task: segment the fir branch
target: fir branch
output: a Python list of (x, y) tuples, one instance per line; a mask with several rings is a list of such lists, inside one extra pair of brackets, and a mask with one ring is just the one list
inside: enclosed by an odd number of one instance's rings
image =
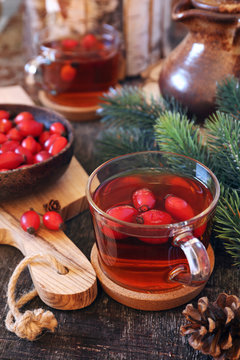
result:
[(137, 128), (130, 129), (126, 129), (122, 127), (113, 127), (104, 131), (101, 136), (97, 141), (96, 146), (96, 155), (98, 158), (99, 162), (105, 161), (117, 156), (122, 155), (129, 153), (150, 150), (158, 150), (158, 146), (155, 141), (153, 131), (146, 130), (142, 130)]
[(213, 166), (210, 157), (209, 152), (207, 148), (203, 143), (203, 138), (200, 131), (199, 127), (195, 126), (193, 121), (188, 120), (187, 115), (182, 115), (178, 113), (173, 113), (169, 111), (166, 111), (158, 118), (154, 127), (156, 140), (159, 146), (160, 150), (170, 152), (172, 152), (184, 155), (189, 156), (209, 166)]
[(227, 77), (225, 80), (218, 84), (217, 83), (216, 99), (216, 103), (219, 110), (226, 113), (229, 113), (238, 117), (239, 117), (240, 113), (240, 90), (239, 81), (234, 77)]
[(235, 265), (240, 265), (240, 199), (237, 191), (224, 190), (225, 191), (219, 202), (216, 212), (215, 219), (215, 230), (218, 234), (217, 237), (223, 240), (226, 251), (230, 254), (233, 259)]
[(102, 122), (108, 125), (121, 126), (125, 126), (125, 128), (132, 127), (138, 127), (144, 129), (152, 129), (156, 118), (161, 114), (163, 110), (161, 102), (156, 100), (152, 97), (150, 103), (147, 99), (145, 94), (140, 88), (134, 87), (125, 86), (117, 90), (111, 88), (110, 93), (104, 95), (102, 99), (100, 114), (102, 117)]
[(211, 119), (207, 120), (205, 124), (205, 127), (207, 131), (207, 144), (210, 151), (211, 155), (214, 160), (214, 167), (213, 169), (219, 180), (224, 184), (234, 189), (238, 189), (239, 192), (240, 190), (240, 121), (235, 118), (229, 114), (217, 112), (217, 114), (212, 116)]

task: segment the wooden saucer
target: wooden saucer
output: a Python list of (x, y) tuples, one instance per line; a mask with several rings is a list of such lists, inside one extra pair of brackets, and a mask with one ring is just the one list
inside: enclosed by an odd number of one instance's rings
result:
[[(135, 309), (152, 311), (165, 310), (177, 307), (186, 303), (190, 301), (200, 293), (204, 287), (205, 287), (206, 283), (198, 287), (184, 286), (176, 290), (163, 293), (154, 294), (150, 293), (143, 293), (130, 290), (124, 288), (116, 284), (107, 277), (102, 271), (99, 265), (98, 258), (98, 251), (95, 243), (91, 252), (91, 262), (94, 269), (100, 282), (102, 287), (107, 294), (115, 300), (122, 304)], [(211, 274), (214, 267), (215, 259), (213, 250), (210, 244), (207, 251), (208, 253), (211, 265)]]
[(45, 92), (41, 90), (38, 94), (39, 99), (43, 105), (59, 113), (60, 113), (68, 119), (72, 121), (80, 122), (83, 121), (89, 121), (98, 119), (101, 117), (96, 113), (100, 106), (82, 107), (69, 107), (62, 105), (57, 104), (53, 102), (46, 96)]

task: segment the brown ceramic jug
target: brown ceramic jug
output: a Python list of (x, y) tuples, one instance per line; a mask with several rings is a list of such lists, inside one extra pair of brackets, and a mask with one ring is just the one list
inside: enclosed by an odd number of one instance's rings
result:
[(172, 11), (172, 16), (173, 20), (181, 22), (188, 27), (189, 31), (187, 35), (183, 40), (169, 55), (164, 61), (159, 80), (160, 91), (164, 97), (174, 97), (189, 109), (189, 113), (196, 115), (199, 123), (203, 123), (204, 119), (215, 110), (216, 84), (222, 82), (229, 74), (240, 78), (240, 26), (238, 21), (240, 17), (240, 6), (239, 1), (229, 0), (181, 0), (174, 3)]

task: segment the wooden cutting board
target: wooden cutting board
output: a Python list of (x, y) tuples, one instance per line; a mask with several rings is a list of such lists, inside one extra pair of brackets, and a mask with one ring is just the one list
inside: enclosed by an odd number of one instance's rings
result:
[[(63, 219), (68, 220), (87, 208), (87, 202), (85, 196), (85, 189), (88, 177), (85, 171), (74, 156), (66, 172), (55, 184), (40, 192), (16, 200), (4, 202), (0, 204), (0, 244), (7, 244), (18, 248), (24, 256), (28, 256), (38, 254), (48, 254), (52, 255), (62, 264), (67, 268), (68, 272), (64, 275), (59, 274), (49, 264), (42, 262), (31, 264), (29, 267), (32, 279), (40, 297), (46, 304), (56, 309), (69, 310), (82, 308), (92, 303), (97, 295), (97, 284), (95, 272), (91, 264), (85, 256), (62, 231), (51, 231), (41, 226), (36, 235), (30, 235), (22, 230), (20, 224), (20, 218), (23, 213), (31, 208), (41, 213), (43, 212), (43, 205), (53, 199), (61, 203)], [(13, 86), (11, 87), (0, 88), (0, 103), (16, 103), (16, 98), (18, 103), (32, 105), (32, 101), (20, 86)]]

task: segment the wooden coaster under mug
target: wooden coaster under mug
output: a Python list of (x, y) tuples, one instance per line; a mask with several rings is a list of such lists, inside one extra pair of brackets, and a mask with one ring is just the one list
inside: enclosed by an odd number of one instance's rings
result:
[[(115, 283), (107, 277), (101, 269), (98, 260), (98, 251), (95, 243), (91, 252), (91, 262), (94, 269), (97, 275), (97, 277), (104, 291), (111, 297), (118, 302), (122, 304), (135, 309), (153, 311), (165, 310), (177, 307), (184, 304), (188, 302), (194, 298), (202, 291), (206, 284), (206, 282), (200, 286), (196, 287), (187, 286), (183, 286), (173, 291), (158, 293), (144, 293), (130, 290), (123, 287)], [(210, 260), (211, 270), (211, 275), (213, 270), (215, 261), (214, 253), (211, 245), (209, 245), (207, 251)]]

